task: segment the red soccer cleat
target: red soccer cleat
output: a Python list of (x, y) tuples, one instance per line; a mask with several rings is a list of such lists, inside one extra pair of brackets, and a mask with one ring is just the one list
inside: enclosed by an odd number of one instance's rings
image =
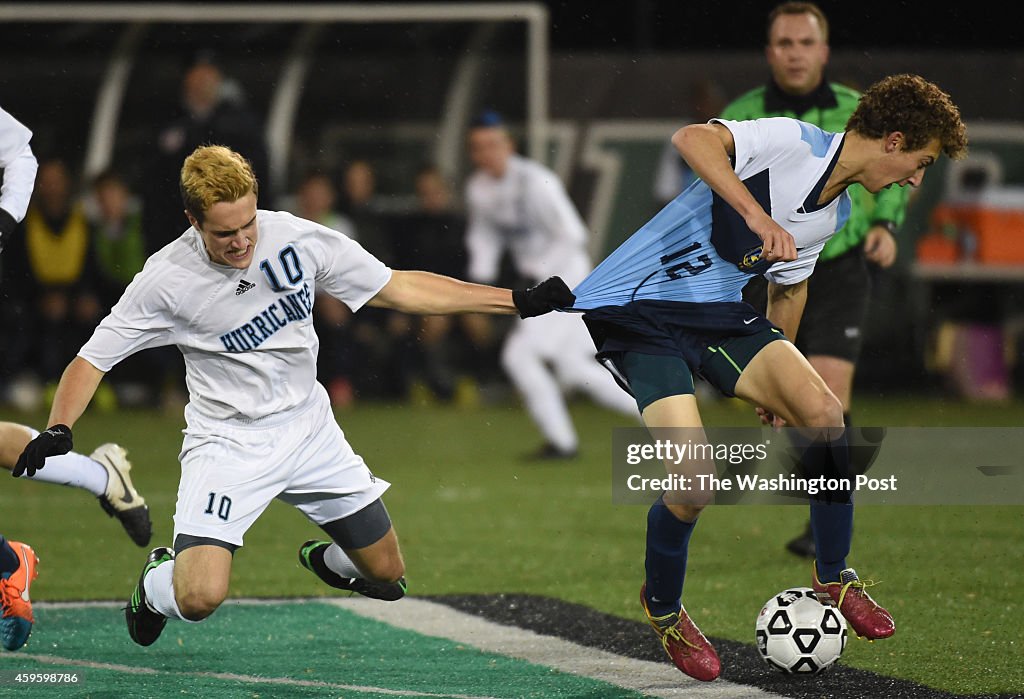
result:
[(641, 602), (648, 620), (661, 642), (665, 650), (677, 668), (685, 674), (701, 681), (712, 681), (720, 675), (721, 667), (720, 660), (714, 648), (691, 620), (681, 605), (679, 612), (657, 617), (652, 616), (648, 609), (644, 585), (641, 590)]
[(819, 581), (815, 564), (813, 575), (813, 588), (816, 593), (826, 594), (830, 597), (857, 635), (872, 640), (887, 638), (893, 635), (895, 628), (894, 620), (887, 610), (878, 605), (868, 594), (864, 588), (876, 584), (870, 581), (861, 581), (852, 567), (840, 572), (840, 581), (825, 583)]
[(20, 563), (18, 569), (5, 578), (0, 579), (0, 643), (7, 651), (15, 651), (22, 647), (27, 640), (34, 622), (29, 593), (30, 584), (37, 576), (38, 558), (31, 547), (23, 543), (8, 540), (10, 546), (18, 556)]

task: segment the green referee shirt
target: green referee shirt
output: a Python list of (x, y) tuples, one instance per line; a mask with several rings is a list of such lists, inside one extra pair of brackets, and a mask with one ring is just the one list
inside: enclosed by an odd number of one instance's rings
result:
[[(860, 93), (841, 84), (824, 82), (810, 94), (795, 97), (785, 93), (772, 81), (767, 85), (753, 89), (730, 103), (722, 112), (721, 119), (742, 120), (779, 116), (795, 118), (814, 124), (827, 131), (842, 132), (860, 97)], [(827, 242), (819, 258), (823, 260), (835, 258), (862, 244), (871, 225), (879, 221), (891, 222), (898, 226), (904, 221), (909, 188), (894, 185), (873, 195), (856, 183), (848, 188), (852, 204), (851, 213), (846, 225)]]

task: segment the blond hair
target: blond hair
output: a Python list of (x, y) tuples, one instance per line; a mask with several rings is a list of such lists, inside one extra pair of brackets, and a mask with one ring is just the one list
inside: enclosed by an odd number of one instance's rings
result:
[(185, 160), (180, 173), (180, 190), (185, 209), (202, 225), (205, 213), (215, 204), (222, 202), (234, 202), (250, 193), (258, 194), (258, 183), (250, 163), (245, 157), (227, 147), (218, 145), (205, 145), (195, 149)]

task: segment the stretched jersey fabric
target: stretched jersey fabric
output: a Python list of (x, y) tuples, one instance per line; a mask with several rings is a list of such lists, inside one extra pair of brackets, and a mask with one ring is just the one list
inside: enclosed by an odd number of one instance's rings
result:
[(211, 419), (259, 418), (301, 405), (314, 389), (319, 342), (313, 328), (312, 307), (317, 289), (336, 297), (355, 311), (376, 295), (390, 279), (392, 271), (354, 241), (322, 225), (282, 212), (260, 210), (257, 214), (258, 239), (250, 268), (242, 270), (211, 262), (199, 232), (192, 228), (149, 258), (144, 267), (78, 354), (103, 372), (141, 349), (176, 344), (184, 356), (191, 407)]
[(590, 310), (605, 306), (619, 306), (642, 299), (696, 303), (739, 302), (742, 288), (752, 274), (763, 274), (774, 283), (790, 285), (808, 278), (827, 239), (843, 226), (850, 213), (850, 201), (845, 192), (821, 206), (817, 202), (839, 156), (844, 134), (827, 132), (813, 125), (789, 118), (769, 118), (750, 121), (712, 120), (729, 128), (735, 142), (734, 171), (765, 211), (795, 238), (798, 259), (769, 265), (760, 258), (761, 240), (747, 227), (742, 217), (703, 182), (698, 179), (621, 245), (573, 290), (577, 297), (574, 310)]
[(591, 262), (586, 249), (587, 230), (557, 175), (543, 165), (518, 155), (509, 157), (504, 176), (496, 178), (483, 171), (474, 172), (467, 183), (468, 225), (465, 243), (469, 254), (469, 280), (491, 284), (497, 279), (502, 254), (507, 249), (519, 274), (535, 282), (557, 275), (570, 285), (578, 283), (591, 269)]

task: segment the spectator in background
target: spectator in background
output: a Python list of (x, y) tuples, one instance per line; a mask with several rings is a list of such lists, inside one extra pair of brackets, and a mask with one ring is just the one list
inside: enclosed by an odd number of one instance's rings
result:
[[(497, 333), (488, 317), (481, 314), (467, 314), (458, 316), (421, 316), (411, 331), (415, 355), (414, 366), (431, 392), (443, 400), (457, 399), (466, 405), (476, 402), (475, 384), (487, 377), (489, 365), (497, 365)], [(454, 208), (452, 189), (436, 165), (426, 165), (419, 170), (415, 179), (417, 209), (397, 221), (393, 231), (392, 243), (397, 267), (419, 269), (447, 276), (462, 277), (466, 272), (467, 254), (465, 243), (466, 222), (464, 216)]]
[(103, 305), (108, 308), (114, 304), (125, 288), (142, 268), (146, 258), (141, 209), (138, 199), (134, 198), (127, 185), (115, 170), (109, 169), (102, 172), (93, 179), (92, 190), (96, 208), (92, 223), (94, 232), (93, 243), (97, 266), (98, 287)]
[[(413, 321), (409, 316), (381, 308), (367, 308), (359, 314), (352, 326), (352, 334), (359, 349), (362, 366), (360, 372), (354, 378), (355, 395), (369, 398), (402, 399), (406, 397), (409, 385), (409, 339)], [(343, 170), (341, 196), (339, 209), (351, 222), (355, 230), (355, 238), (363, 248), (391, 267), (395, 267), (395, 256), (390, 244), (389, 223), (377, 201), (377, 178), (373, 165), (366, 159), (354, 159)]]
[[(318, 290), (313, 310), (315, 331), (321, 342), (317, 371), (318, 379), (327, 389), (332, 405), (336, 407), (349, 407), (355, 400), (353, 377), (358, 350), (353, 332), (353, 314), (345, 304), (329, 294)], [(304, 177), (296, 191), (296, 215), (321, 224), (339, 232), (352, 239), (357, 239), (356, 232), (351, 220), (336, 210), (337, 193), (334, 184), (325, 173), (313, 172)]]
[(364, 159), (356, 159), (349, 163), (343, 172), (340, 211), (348, 218), (355, 230), (355, 237), (365, 249), (389, 265), (393, 262), (393, 255), (389, 243), (385, 218), (376, 200), (377, 188), (376, 172), (370, 162)]
[(315, 171), (308, 174), (300, 183), (296, 192), (296, 205), (302, 216), (342, 233), (353, 239), (357, 238), (354, 224), (348, 217), (339, 212), (337, 208), (337, 193), (334, 183), (325, 173)]
[[(142, 270), (146, 257), (146, 241), (142, 225), (143, 217), (140, 202), (117, 171), (110, 167), (95, 177), (92, 183), (93, 212), (91, 220), (96, 271), (96, 289), (102, 306), (108, 310), (114, 305), (137, 273)], [(110, 377), (110, 384), (114, 387), (122, 405), (150, 405), (158, 399), (169, 407), (183, 401), (184, 386), (179, 377), (181, 364), (180, 355), (171, 348), (156, 348), (139, 353), (117, 367)]]
[(35, 321), (30, 330), (34, 350), (29, 356), (34, 359), (36, 372), (43, 381), (56, 383), (67, 363), (74, 355), (76, 345), (86, 339), (104, 311), (97, 293), (96, 269), (89, 222), (80, 203), (75, 200), (67, 167), (63, 160), (55, 158), (43, 161), (39, 166), (34, 192), (23, 224), (24, 236), (15, 236), (5, 262), (8, 273), (5, 285), (16, 285), (24, 295), (27, 310), (25, 322)]
[[(848, 222), (825, 244), (808, 285), (808, 298), (796, 344), (843, 405), (844, 425), (851, 427), (851, 402), (855, 364), (860, 351), (872, 283), (868, 263), (884, 269), (892, 265), (897, 255), (894, 233), (904, 219), (909, 187), (889, 187), (873, 195), (856, 183), (849, 188), (852, 208)], [(826, 81), (825, 70), (829, 56), (829, 23), (820, 8), (811, 2), (784, 2), (771, 11), (768, 17), (766, 55), (771, 73), (770, 82), (739, 97), (722, 111), (722, 119), (739, 120), (783, 116), (800, 119), (832, 132), (843, 132), (861, 94), (846, 86)], [(744, 289), (744, 299), (763, 313), (767, 303), (767, 281), (758, 275)], [(816, 551), (809, 522), (802, 533), (787, 544), (788, 551), (812, 559)], [(873, 449), (855, 448), (850, 451), (858, 461), (853, 467), (862, 471), (874, 457)]]
[[(487, 284), (499, 276), (501, 258), (507, 249), (518, 274), (531, 285), (553, 275), (559, 275), (570, 287), (580, 282), (593, 267), (586, 249), (588, 231), (558, 177), (545, 166), (516, 154), (511, 136), (499, 115), (487, 110), (473, 121), (468, 136), (469, 156), (475, 168), (466, 185), (468, 212), (467, 248), (469, 254), (468, 279)], [(639, 419), (637, 406), (594, 359), (594, 348), (584, 326), (575, 319), (557, 313), (525, 323), (517, 323), (503, 346), (501, 358), (503, 368), (522, 397), (533, 420), (545, 439), (542, 445), (529, 457), (539, 459), (572, 459), (578, 452), (578, 438), (562, 390), (581, 389), (602, 405)]]
[(212, 54), (204, 52), (195, 59), (183, 75), (180, 113), (159, 131), (155, 145), (156, 152), (145, 177), (144, 200), (144, 230), (147, 237), (147, 254), (152, 254), (179, 236), (183, 216), (180, 204), (175, 195), (180, 164), (196, 147), (205, 144), (221, 144), (246, 153), (261, 184), (261, 201), (268, 206), (272, 204), (272, 193), (268, 188), (268, 154), (261, 121), (250, 107), (245, 103), (240, 90), (232, 88)]

